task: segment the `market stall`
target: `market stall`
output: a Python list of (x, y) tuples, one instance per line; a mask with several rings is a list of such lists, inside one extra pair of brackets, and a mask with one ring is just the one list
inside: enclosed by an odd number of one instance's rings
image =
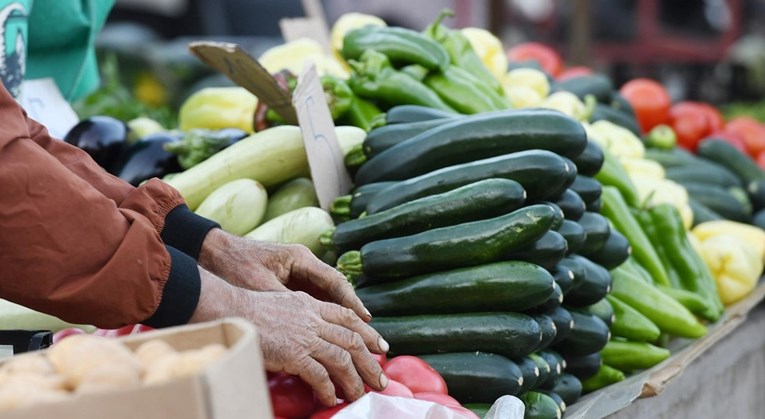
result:
[[(168, 119), (108, 112), (100, 103), (122, 88), (112, 83), (82, 102), (99, 115), (84, 115), (63, 140), (85, 151), (104, 169), (134, 186), (158, 177), (181, 193), (189, 209), (233, 235), (259, 241), (300, 245), (344, 275), (373, 317), (369, 324), (390, 344), (390, 352), (377, 358), (389, 381), (386, 389), (350, 403), (338, 391), (339, 405), (329, 408), (319, 403), (310, 386), (294, 375), (264, 372), (251, 327), (239, 320), (206, 326), (152, 331), (141, 325), (109, 330), (70, 325), (30, 312), (13, 317), (14, 328), (59, 330), (45, 354), (66, 383), (50, 398), (21, 398), (0, 389), (0, 408), (13, 418), (65, 407), (72, 415), (151, 393), (153, 385), (180, 398), (201, 397), (182, 417), (228, 418), (248, 410), (257, 417), (317, 418), (420, 417), (429, 411), (436, 418), (562, 418), (757, 417), (763, 402), (756, 392), (763, 380), (763, 264), (765, 260), (765, 123), (748, 117), (725, 118), (716, 107), (701, 101), (672, 101), (667, 87), (649, 78), (637, 78), (618, 86), (610, 76), (586, 67), (565, 68), (560, 55), (542, 44), (524, 44), (509, 49), (496, 36), (480, 28), (452, 29), (446, 10), (420, 31), (394, 26), (375, 16), (352, 13), (341, 16), (323, 36), (291, 39), (254, 57), (238, 44), (202, 41), (189, 44), (189, 54), (231, 80), (225, 85), (194, 90)], [(75, 375), (59, 371), (55, 353), (90, 334), (112, 343), (116, 337), (132, 350), (151, 336), (166, 338), (174, 350), (209, 351), (203, 344), (219, 343), (214, 356), (182, 365), (141, 359), (143, 370), (93, 398), (79, 394), (88, 363)], [(287, 33), (309, 34), (323, 27), (311, 20)], [(0, 378), (9, 380), (16, 358), (0, 365)], [(169, 407), (149, 404), (146, 417)]]

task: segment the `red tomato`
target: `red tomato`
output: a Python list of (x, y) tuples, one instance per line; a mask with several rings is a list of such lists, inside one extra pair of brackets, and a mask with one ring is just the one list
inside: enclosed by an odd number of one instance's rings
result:
[(726, 130), (739, 134), (743, 140), (748, 154), (754, 158), (756, 157), (765, 150), (765, 127), (753, 118), (747, 117), (737, 117), (728, 122), (726, 126)]
[(451, 409), (451, 410), (460, 414), (470, 419), (481, 419), (475, 413), (466, 408), (462, 406), (447, 406), (447, 408)]
[(415, 393), (435, 393), (448, 394), (446, 383), (439, 373), (432, 368), (424, 361), (417, 357), (404, 355), (393, 358), (387, 362), (383, 369), (388, 378), (400, 382), (408, 387)]
[(320, 410), (317, 411), (310, 416), (310, 419), (329, 419), (338, 412), (349, 405), (349, 402), (343, 402), (333, 407)]
[(641, 78), (631, 80), (622, 86), (619, 93), (630, 103), (634, 110), (642, 130), (645, 133), (649, 132), (654, 126), (667, 122), (669, 115), (669, 111), (671, 104), (671, 99), (666, 89), (659, 83), (653, 80)]
[(695, 104), (685, 102), (681, 102), (670, 109), (670, 124), (675, 131), (678, 145), (691, 151), (695, 151), (701, 139), (707, 136), (711, 131), (708, 116)]
[(395, 380), (389, 378), (389, 382), (387, 386), (384, 390), (380, 391), (375, 391), (375, 393), (391, 396), (404, 397), (409, 398), (413, 398), (413, 392), (405, 385)]
[(740, 135), (726, 129), (718, 130), (711, 133), (704, 139), (700, 143), (707, 139), (715, 138), (724, 140), (736, 148), (743, 153), (747, 153), (746, 147), (743, 139)]
[(707, 119), (710, 125), (710, 130), (715, 131), (722, 130), (725, 126), (725, 122), (724, 118), (722, 114), (718, 109), (707, 103), (701, 102), (696, 102), (702, 111), (707, 115)]
[(52, 338), (52, 343), (54, 344), (69, 336), (82, 334), (86, 334), (83, 330), (76, 328), (68, 328), (57, 331)]
[(764, 170), (765, 170), (765, 152), (761, 152), (757, 157), (756, 162), (758, 166)]
[(271, 402), (275, 416), (282, 416), (288, 419), (299, 419), (307, 417), (313, 412), (315, 407), (314, 396), (312, 388), (297, 376), (288, 375), (284, 374), (275, 376), (268, 381)]
[(429, 401), (440, 404), (446, 406), (462, 406), (457, 400), (446, 394), (429, 392), (425, 392), (423, 393), (415, 393), (414, 396), (415, 399)]
[(570, 78), (589, 75), (593, 73), (592, 69), (588, 67), (580, 66), (575, 66), (571, 67), (566, 67), (556, 78), (557, 81), (562, 81)]
[(561, 56), (555, 50), (548, 46), (538, 43), (530, 42), (517, 45), (509, 50), (508, 49), (507, 56), (510, 61), (519, 62), (523, 61), (534, 60), (538, 62), (543, 70), (554, 77), (558, 76), (561, 72), (563, 67)]

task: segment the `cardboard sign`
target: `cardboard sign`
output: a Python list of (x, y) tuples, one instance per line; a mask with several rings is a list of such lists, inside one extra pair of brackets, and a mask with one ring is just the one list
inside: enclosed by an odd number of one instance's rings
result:
[(330, 53), (330, 36), (324, 20), (316, 17), (309, 17), (305, 18), (289, 18), (281, 19), (279, 23), (282, 34), (286, 42), (290, 42), (297, 39), (306, 38), (317, 41), (322, 47), (326, 53)]
[(298, 120), (292, 104), (292, 99), (290, 94), (281, 88), (277, 82), (259, 62), (237, 44), (218, 42), (194, 42), (189, 45), (189, 50), (207, 64), (224, 74), (238, 85), (253, 93), (261, 101), (265, 103), (291, 124), (297, 125)]
[(79, 118), (70, 105), (63, 96), (52, 78), (43, 78), (45, 79), (25, 80), (21, 86), (21, 93), (18, 99), (19, 104), (24, 108), (29, 117), (46, 126), (51, 136), (61, 139), (79, 122)]
[(344, 164), (344, 157), (338, 142), (332, 117), (319, 78), (315, 65), (309, 65), (300, 75), (298, 85), (294, 93), (293, 100), (302, 132), (311, 174), (320, 204), (323, 209), (328, 210), (333, 200), (337, 197), (345, 194), (350, 190), (351, 180)]

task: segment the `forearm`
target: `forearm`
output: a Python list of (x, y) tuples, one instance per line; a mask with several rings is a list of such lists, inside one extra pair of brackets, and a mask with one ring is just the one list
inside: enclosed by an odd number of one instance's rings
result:
[(241, 290), (232, 286), (220, 278), (201, 267), (198, 267), (201, 285), (198, 303), (189, 321), (191, 323), (209, 321), (238, 315), (236, 308), (246, 306), (248, 295)]

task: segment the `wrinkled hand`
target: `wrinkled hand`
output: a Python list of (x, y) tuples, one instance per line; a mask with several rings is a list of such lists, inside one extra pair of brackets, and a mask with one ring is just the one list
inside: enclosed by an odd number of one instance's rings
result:
[(233, 309), (234, 314), (249, 320), (258, 327), (261, 347), (267, 370), (274, 372), (282, 371), (299, 376), (313, 388), (322, 403), (328, 406), (335, 406), (337, 398), (333, 381), (344, 391), (345, 398), (352, 401), (364, 395), (364, 383), (375, 390), (384, 390), (388, 382), (379, 364), (369, 351), (383, 353), (388, 350), (388, 345), (375, 330), (365, 323), (351, 310), (332, 303), (321, 302), (302, 292), (254, 292), (238, 289), (239, 297), (232, 299), (215, 297), (218, 302), (229, 300), (226, 304)]
[(278, 291), (303, 290), (317, 298), (339, 304), (352, 310), (362, 319), (369, 321), (371, 316), (355, 293), (353, 288), (343, 275), (314, 256), (305, 246), (289, 245), (244, 239), (224, 232), (219, 229), (210, 230), (203, 244), (199, 259), (201, 265), (236, 286), (257, 291)]

